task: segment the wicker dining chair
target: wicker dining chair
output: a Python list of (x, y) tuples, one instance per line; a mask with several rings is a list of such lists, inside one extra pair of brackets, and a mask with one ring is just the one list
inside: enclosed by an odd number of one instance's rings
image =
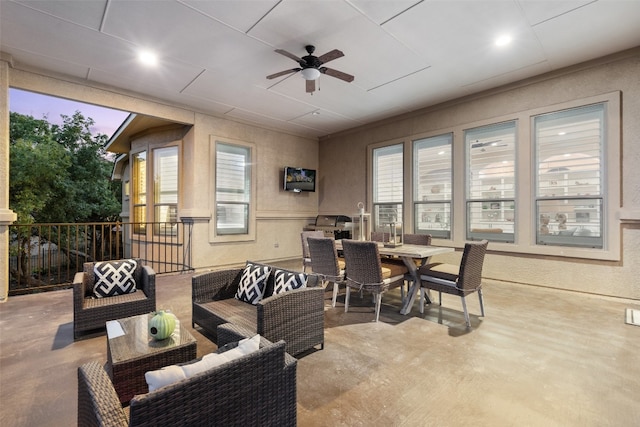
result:
[(301, 238), (303, 261), (303, 272), (306, 272), (307, 267), (311, 267), (311, 258), (309, 252), (309, 248), (307, 240), (309, 237), (320, 238), (324, 238), (324, 232), (320, 230), (313, 231), (305, 231), (301, 232)]
[(404, 274), (393, 275), (392, 270), (387, 268), (382, 268), (377, 242), (356, 241), (344, 239), (342, 242), (346, 266), (346, 283), (345, 312), (348, 312), (350, 295), (350, 288), (370, 292), (374, 295), (375, 303), (375, 321), (378, 322), (380, 310), (382, 294), (388, 290), (403, 285)]
[(318, 238), (310, 237), (306, 240), (308, 241), (310, 256), (312, 261), (311, 264), (312, 272), (320, 276), (325, 285), (331, 283), (333, 287), (332, 307), (335, 307), (339, 288), (339, 286), (345, 284), (345, 261), (338, 258), (335, 242), (335, 240), (330, 238)]
[(465, 300), (466, 296), (474, 292), (478, 293), (481, 312), (481, 316), (484, 317), (484, 304), (482, 290), (482, 272), (484, 260), (488, 244), (487, 239), (479, 242), (470, 242), (465, 244), (460, 266), (441, 263), (428, 264), (419, 269), (421, 282), (420, 313), (424, 313), (424, 302), (427, 289), (439, 291), (439, 304), (442, 305), (442, 292), (461, 297), (464, 314), (467, 327), (471, 326), (470, 320)]
[[(403, 244), (411, 244), (429, 246), (431, 245), (432, 237), (430, 234), (403, 234)], [(404, 279), (405, 283), (407, 287), (407, 293), (413, 282), (413, 277), (410, 273), (406, 273)], [(416, 259), (416, 265), (418, 268), (426, 264), (427, 258), (424, 259)], [(404, 295), (404, 288), (403, 293)]]

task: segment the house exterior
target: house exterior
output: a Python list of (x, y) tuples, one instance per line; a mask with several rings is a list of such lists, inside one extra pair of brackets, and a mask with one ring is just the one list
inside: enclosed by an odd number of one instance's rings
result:
[[(434, 244), (461, 248), (468, 239), (490, 237), (483, 275), (510, 282), (633, 299), (640, 299), (640, 167), (640, 47), (633, 49), (316, 140), (164, 104), (130, 93), (118, 92), (80, 82), (12, 68), (10, 58), (3, 56), (0, 61), (1, 118), (0, 179), (3, 188), (8, 189), (8, 94), (9, 86), (135, 112), (111, 140), (109, 150), (120, 155), (113, 177), (123, 181), (123, 220), (175, 221), (193, 222), (192, 267), (201, 270), (237, 265), (249, 260), (270, 262), (301, 257), (300, 232), (320, 214), (356, 215), (358, 202), (364, 202), (366, 211), (373, 213), (374, 227), (383, 227), (380, 210), (391, 206), (400, 212), (405, 232), (433, 230)], [(543, 133), (547, 118), (578, 117), (583, 113), (596, 116), (603, 143), (588, 168), (582, 163), (557, 163), (558, 168), (543, 167)], [(476, 167), (470, 147), (475, 140), (490, 143), (496, 132), (509, 140), (513, 149), (498, 159), (503, 166), (496, 165)], [(436, 179), (415, 176), (421, 147), (445, 147), (450, 167)], [(286, 165), (318, 170), (316, 192), (288, 192), (283, 189), (283, 169)], [(0, 192), (0, 265), (7, 266), (8, 252), (7, 227), (16, 217), (8, 208), (8, 190)], [(377, 169), (382, 160), (394, 158), (402, 173), (394, 178), (402, 187), (386, 200), (378, 185), (387, 179)], [(574, 228), (589, 231), (568, 241), (560, 238), (565, 214)], [(500, 181), (475, 188), (477, 178), (489, 168)], [(132, 237), (140, 241), (152, 237), (153, 229)], [(563, 198), (546, 189), (564, 187)], [(6, 267), (0, 267), (0, 278), (8, 278)], [(441, 259), (459, 259), (459, 251)], [(576, 190), (581, 184), (591, 189)]]

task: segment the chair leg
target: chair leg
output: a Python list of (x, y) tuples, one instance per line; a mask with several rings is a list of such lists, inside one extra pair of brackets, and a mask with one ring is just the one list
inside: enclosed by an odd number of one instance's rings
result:
[(338, 283), (334, 282), (333, 283), (333, 294), (332, 303), (332, 307), (335, 308), (336, 304), (339, 286)]
[(377, 293), (375, 298), (376, 300), (376, 306), (375, 308), (376, 312), (375, 317), (375, 322), (378, 322), (379, 318), (380, 309), (381, 305), (381, 301), (382, 293)]
[(442, 306), (442, 293), (443, 292), (439, 291), (439, 305)]
[(465, 296), (461, 296), (462, 303), (465, 319), (466, 323), (468, 327), (471, 327), (470, 319), (467, 308)]
[(424, 288), (420, 288), (419, 293), (419, 300), (420, 298), (419, 305), (419, 309), (421, 314), (423, 314), (424, 313), (425, 297), (426, 290)]
[(345, 301), (345, 313), (348, 312), (349, 303), (350, 295), (350, 287), (348, 286), (346, 286)]
[(482, 289), (481, 288), (476, 292), (478, 292), (479, 302), (480, 303), (481, 315), (483, 318), (485, 315), (484, 309), (484, 305)]

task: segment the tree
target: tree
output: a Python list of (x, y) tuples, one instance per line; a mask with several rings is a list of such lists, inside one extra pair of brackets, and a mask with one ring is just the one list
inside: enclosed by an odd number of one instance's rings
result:
[(113, 164), (105, 158), (104, 148), (108, 136), (100, 134), (93, 136), (89, 128), (95, 123), (91, 118), (86, 118), (77, 110), (73, 116), (62, 115), (63, 122), (61, 126), (16, 113), (10, 112), (10, 208), (18, 214), (18, 223), (47, 222), (92, 222), (116, 220), (121, 210), (121, 195), (119, 185), (110, 181), (110, 176)]
[[(109, 181), (113, 163), (106, 159), (104, 147), (108, 136), (100, 134), (93, 136), (90, 129), (94, 122), (91, 118), (86, 118), (77, 110), (73, 116), (62, 115), (63, 125), (50, 124), (46, 119), (38, 119), (13, 112), (10, 113), (10, 156), (9, 203), (12, 210), (17, 213), (17, 224), (100, 222), (117, 220), (121, 209), (121, 194), (119, 184)], [(34, 227), (21, 227), (14, 236), (19, 245), (14, 249), (21, 260), (21, 277), (28, 277), (26, 258), (31, 251), (32, 236), (39, 236), (39, 229)], [(68, 227), (51, 237), (46, 237), (69, 255)], [(103, 236), (92, 236), (88, 241), (100, 240)]]

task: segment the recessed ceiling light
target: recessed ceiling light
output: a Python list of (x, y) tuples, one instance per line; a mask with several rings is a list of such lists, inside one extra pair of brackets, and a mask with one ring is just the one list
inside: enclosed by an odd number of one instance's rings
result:
[(495, 41), (496, 46), (505, 46), (509, 44), (512, 40), (511, 36), (506, 34), (498, 37)]
[(138, 58), (140, 62), (144, 64), (144, 65), (153, 66), (157, 65), (158, 61), (158, 59), (157, 55), (153, 52), (148, 50), (144, 50), (139, 53)]

